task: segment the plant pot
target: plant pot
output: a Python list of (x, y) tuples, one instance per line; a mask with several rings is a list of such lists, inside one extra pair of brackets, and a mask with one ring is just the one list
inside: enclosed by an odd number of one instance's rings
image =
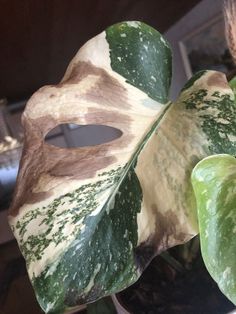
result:
[(135, 284), (123, 291), (117, 294), (112, 296), (112, 299), (118, 314), (147, 314), (151, 313), (179, 314), (187, 313), (196, 314), (202, 313), (213, 314), (231, 314), (235, 307), (221, 292), (216, 284), (210, 276), (205, 268), (200, 252), (198, 256), (192, 265), (185, 266), (183, 271), (176, 270), (161, 256), (156, 257), (144, 272), (140, 279)]

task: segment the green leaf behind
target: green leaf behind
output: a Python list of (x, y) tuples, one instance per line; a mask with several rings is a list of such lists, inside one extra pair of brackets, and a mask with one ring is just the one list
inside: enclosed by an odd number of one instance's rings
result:
[(223, 293), (235, 304), (236, 304), (236, 215), (236, 160), (233, 156), (223, 154), (219, 155), (214, 155), (203, 160), (197, 164), (192, 173), (192, 182), (197, 202), (201, 247), (202, 254), (206, 267), (213, 278), (218, 284)]

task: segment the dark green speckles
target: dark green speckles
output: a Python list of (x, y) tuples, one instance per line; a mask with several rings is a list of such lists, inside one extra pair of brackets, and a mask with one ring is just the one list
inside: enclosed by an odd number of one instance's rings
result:
[(190, 109), (197, 110), (197, 112), (193, 113), (196, 117), (200, 118), (201, 123), (201, 127), (203, 131), (206, 135), (206, 137), (209, 142), (208, 148), (211, 154), (227, 153), (234, 155), (236, 154), (236, 105), (231, 95), (227, 93), (223, 94), (216, 91), (209, 95), (207, 90), (201, 89), (193, 92), (189, 95), (188, 99), (183, 102), (186, 106), (186, 109)]
[(203, 89), (198, 89), (194, 92), (193, 92), (189, 95), (188, 96), (187, 100), (186, 100), (182, 102), (186, 105), (186, 109), (196, 109), (201, 106), (204, 102), (205, 98), (207, 95), (207, 90)]
[(146, 93), (150, 97), (162, 103), (166, 103), (168, 100), (168, 96), (171, 78), (171, 52), (168, 43), (163, 38), (160, 33), (151, 27), (143, 23), (137, 22), (124, 22), (122, 23), (116, 24), (106, 29), (106, 38), (109, 44), (110, 51), (111, 65), (112, 69), (127, 79), (127, 82), (133, 85)]
[(31, 220), (36, 219), (40, 214), (40, 209), (38, 208), (33, 211), (30, 211), (25, 214), (24, 217), (23, 222), (22, 220), (18, 221), (17, 222), (15, 229), (16, 231), (18, 228), (19, 235), (23, 237), (26, 231), (27, 231), (27, 227)]
[[(234, 116), (232, 115), (229, 121), (226, 117), (227, 113), (227, 109), (224, 111), (220, 112), (217, 119), (213, 119), (208, 115), (202, 115), (203, 121), (202, 128), (205, 133), (210, 141), (209, 151), (213, 154), (226, 153), (234, 155), (236, 154), (236, 120), (231, 119), (235, 117), (236, 111), (234, 108)], [(222, 99), (224, 104), (227, 105), (227, 97), (226, 99)]]
[[(118, 169), (110, 171), (100, 175), (100, 180), (92, 184), (85, 184), (73, 192), (64, 195), (54, 200), (48, 207), (38, 208), (28, 212), (23, 216), (21, 220), (16, 223), (16, 228), (21, 236), (21, 239), (19, 244), (22, 252), (26, 259), (27, 265), (41, 259), (46, 248), (52, 243), (56, 246), (60, 243), (67, 240), (68, 235), (63, 232), (67, 224), (74, 226), (69, 236), (72, 237), (78, 234), (81, 228), (81, 219), (85, 219), (98, 205), (97, 196), (114, 184), (119, 180), (122, 170), (121, 166)], [(39, 229), (41, 228), (40, 234), (31, 234), (26, 237), (25, 236), (28, 226), (32, 221), (36, 221)]]
[[(38, 277), (33, 280), (34, 287), (37, 292), (38, 300), (44, 308), (48, 304), (53, 304), (57, 310), (59, 306), (73, 307), (80, 303), (90, 302), (99, 297), (124, 289), (127, 285), (135, 282), (139, 276), (139, 272), (135, 263), (133, 251), (137, 244), (138, 237), (137, 230), (137, 213), (141, 210), (142, 193), (140, 185), (132, 166), (120, 185), (115, 196), (115, 200), (112, 204), (108, 201), (98, 215), (92, 216), (87, 216), (84, 221), (85, 227), (83, 233), (78, 233), (72, 244), (60, 259), (55, 271), (50, 272), (50, 266)], [(63, 283), (63, 290), (58, 294), (56, 283)], [(39, 301), (46, 296), (47, 300), (45, 306)]]

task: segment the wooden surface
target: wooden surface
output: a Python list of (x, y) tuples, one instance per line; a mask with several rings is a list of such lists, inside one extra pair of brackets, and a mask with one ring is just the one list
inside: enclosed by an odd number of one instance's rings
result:
[(153, 26), (161, 32), (165, 31), (201, 0), (98, 0), (94, 1), (70, 0), (0, 0), (0, 96), (6, 97), (10, 100), (17, 100), (29, 97), (33, 92), (43, 85), (57, 83), (64, 72), (68, 63), (81, 45), (113, 23), (124, 20), (141, 20)]

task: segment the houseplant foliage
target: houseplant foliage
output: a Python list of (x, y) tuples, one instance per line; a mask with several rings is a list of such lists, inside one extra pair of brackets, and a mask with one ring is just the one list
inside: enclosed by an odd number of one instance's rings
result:
[(206, 266), (209, 272), (218, 284), (220, 288), (235, 305), (236, 303), (236, 282), (235, 278), (236, 270), (236, 255), (235, 244), (236, 222), (236, 160), (234, 156), (221, 154), (208, 157), (199, 162), (194, 169), (192, 175), (192, 180), (197, 202), (199, 222), (202, 255)]
[[(213, 71), (204, 71), (194, 76), (186, 85), (175, 103), (168, 102), (168, 94), (171, 78), (171, 53), (168, 43), (158, 32), (146, 24), (138, 22), (124, 22), (112, 26), (86, 43), (72, 60), (61, 82), (55, 86), (46, 86), (32, 96), (23, 115), (23, 123), (25, 130), (25, 144), (14, 198), (9, 214), (9, 220), (27, 264), (28, 272), (41, 307), (47, 313), (59, 313), (76, 308), (79, 304), (91, 302), (102, 297), (119, 291), (134, 283), (154, 256), (175, 245), (185, 243), (198, 233), (197, 206), (191, 182), (191, 171), (198, 162), (209, 155), (222, 153), (232, 155), (236, 154), (236, 137), (234, 95), (223, 74)], [(48, 132), (61, 123), (69, 123), (107, 125), (119, 129), (123, 135), (111, 142), (91, 147), (64, 149), (45, 144), (44, 138)]]

